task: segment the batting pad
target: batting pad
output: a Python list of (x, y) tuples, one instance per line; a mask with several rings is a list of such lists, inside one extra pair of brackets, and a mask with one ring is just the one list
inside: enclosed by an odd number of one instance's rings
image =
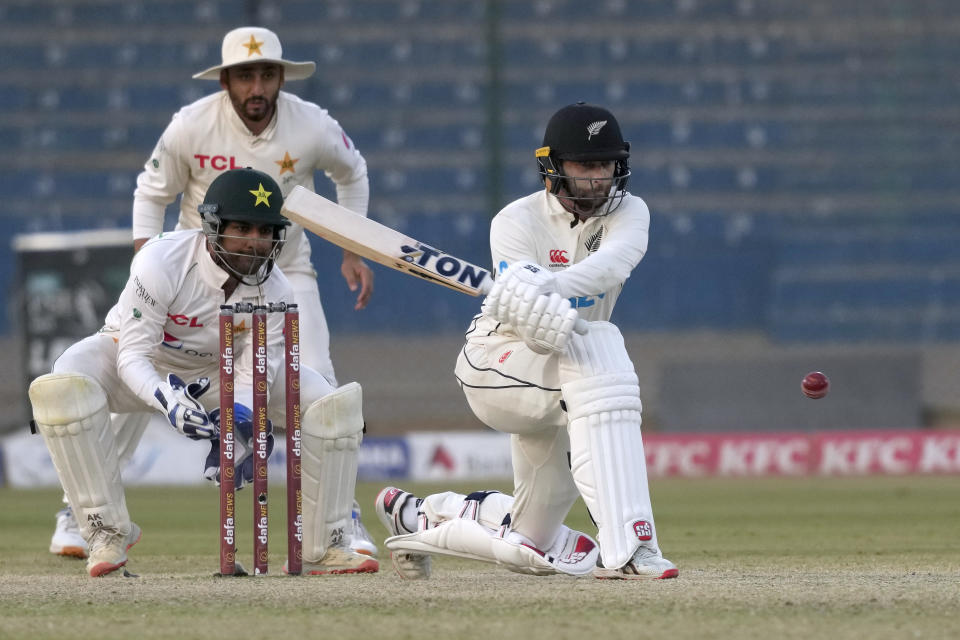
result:
[(320, 562), (328, 547), (344, 543), (351, 517), (357, 475), (358, 448), (362, 440), (363, 427), (361, 386), (355, 381), (342, 386), (310, 405), (302, 416), (302, 457), (303, 533), (303, 559), (307, 562)]
[(115, 436), (111, 427), (106, 395), (98, 383), (90, 377), (80, 374), (48, 374), (35, 379), (28, 389), (34, 418), (47, 446), (65, 492), (75, 514), (83, 537), (88, 540), (95, 528), (111, 528), (124, 535), (129, 533), (131, 526), (123, 491)]
[(435, 527), (414, 533), (387, 538), (385, 544), (390, 550), (451, 556), (498, 564), (514, 572), (535, 575), (550, 575), (558, 573), (578, 576), (590, 574), (595, 567), (598, 550), (596, 544), (588, 535), (565, 528), (550, 551), (545, 552), (511, 539), (510, 532), (498, 532), (485, 527), (475, 520), (467, 518), (458, 518), (441, 523)]
[(597, 526), (602, 559), (605, 567), (617, 568), (629, 561), (641, 543), (657, 551), (641, 430), (641, 403), (637, 378), (620, 334), (614, 325), (607, 323), (591, 323), (588, 335), (574, 335), (561, 367), (564, 380), (561, 389), (568, 412), (568, 429), (571, 447), (571, 468), (575, 482)]

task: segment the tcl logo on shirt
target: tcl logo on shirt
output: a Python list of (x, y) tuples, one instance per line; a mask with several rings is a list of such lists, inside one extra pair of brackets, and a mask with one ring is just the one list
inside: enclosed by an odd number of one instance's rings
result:
[(242, 168), (243, 164), (238, 164), (234, 156), (230, 156), (229, 158), (221, 155), (214, 155), (194, 154), (194, 158), (199, 161), (199, 169), (206, 169), (208, 164), (210, 168), (217, 170), (222, 170)]
[(180, 326), (195, 327), (195, 328), (204, 327), (203, 323), (200, 322), (198, 317), (190, 317), (180, 314), (168, 314), (168, 318), (174, 323)]

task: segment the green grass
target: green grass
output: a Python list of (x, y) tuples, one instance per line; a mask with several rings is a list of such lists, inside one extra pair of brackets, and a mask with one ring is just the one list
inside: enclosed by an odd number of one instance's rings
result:
[[(383, 531), (370, 506), (380, 485), (362, 484), (358, 489), (365, 522), (381, 546), (381, 573), (364, 576), (292, 578), (280, 574), (285, 552), (283, 489), (272, 491), (271, 572), (267, 577), (226, 580), (211, 577), (217, 567), (217, 493), (211, 488), (139, 488), (128, 491), (128, 507), (145, 534), (131, 553), (129, 569), (141, 577), (89, 579), (82, 562), (52, 557), (46, 550), (59, 497), (55, 490), (0, 490), (0, 638), (234, 638), (238, 637), (419, 638), (521, 637), (525, 640), (607, 638), (954, 638), (960, 635), (960, 477), (918, 477), (710, 479), (657, 479), (652, 485), (661, 547), (682, 570), (679, 580), (628, 582), (516, 575), (493, 565), (442, 558), (435, 561), (434, 578), (424, 582), (402, 582), (393, 572), (382, 546)], [(240, 560), (250, 567), (250, 493), (240, 492)], [(594, 533), (581, 503), (568, 518), (568, 525)], [(404, 486), (422, 493), (442, 488), (430, 485)]]

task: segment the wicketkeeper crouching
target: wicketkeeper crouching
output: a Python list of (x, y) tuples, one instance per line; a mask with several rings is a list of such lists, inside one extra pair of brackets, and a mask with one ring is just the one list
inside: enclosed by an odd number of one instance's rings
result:
[[(209, 480), (219, 478), (217, 451), (218, 423), (219, 310), (222, 304), (293, 301), (292, 289), (275, 261), (283, 245), (288, 221), (280, 215), (283, 199), (277, 183), (264, 173), (249, 168), (229, 170), (212, 182), (199, 209), (204, 228), (155, 235), (135, 256), (127, 284), (99, 332), (72, 345), (54, 364), (53, 372), (33, 380), (29, 390), (35, 424), (44, 439), (89, 551), (86, 570), (96, 578), (125, 566), (129, 549), (140, 540), (141, 532), (128, 513), (121, 477), (123, 463), (136, 447), (147, 421), (136, 416), (161, 411), (174, 429), (191, 439), (212, 441), (203, 473)], [(322, 375), (301, 366), (303, 535), (303, 574), (377, 572), (377, 560), (350, 550), (344, 533), (350, 523), (357, 472), (357, 453), (363, 430), (361, 387), (354, 382), (335, 388)], [(235, 315), (236, 410), (238, 441), (243, 459), (238, 459), (237, 485), (251, 479), (243, 470), (253, 451), (243, 417), (249, 414), (253, 357), (249, 313)], [(269, 423), (285, 424), (283, 314), (267, 314)]]

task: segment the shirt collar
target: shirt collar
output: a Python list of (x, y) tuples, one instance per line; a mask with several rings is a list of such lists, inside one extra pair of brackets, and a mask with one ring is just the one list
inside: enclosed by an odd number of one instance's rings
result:
[(557, 196), (544, 190), (547, 203), (547, 211), (552, 216), (557, 216), (569, 224), (570, 228), (575, 228), (579, 222), (585, 224), (590, 221), (580, 221), (578, 217), (563, 207)]

